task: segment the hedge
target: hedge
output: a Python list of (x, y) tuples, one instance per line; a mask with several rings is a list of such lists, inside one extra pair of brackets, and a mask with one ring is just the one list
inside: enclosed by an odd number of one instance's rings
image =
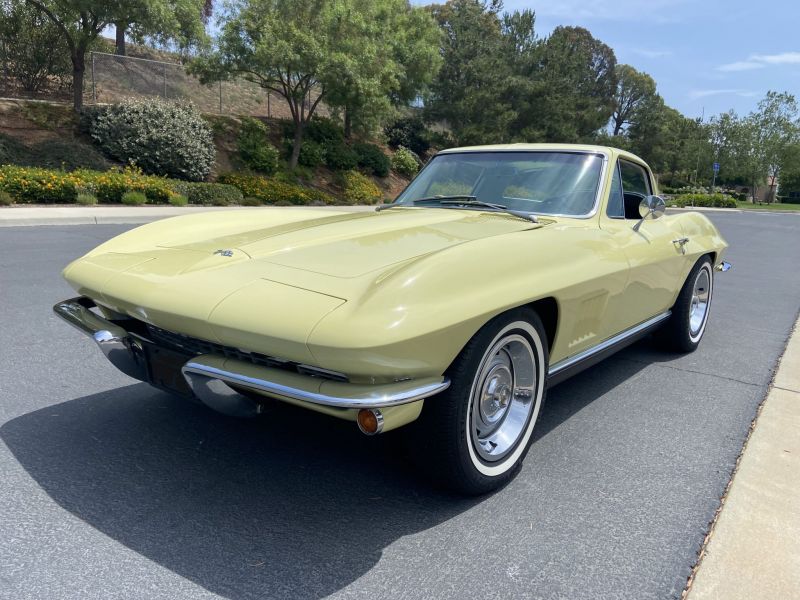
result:
[(241, 204), (243, 199), (243, 194), (237, 187), (223, 183), (180, 182), (176, 182), (174, 186), (175, 191), (185, 196), (188, 200), (188, 204), (199, 205), (204, 205), (225, 206), (237, 204)]
[(217, 181), (237, 187), (245, 197), (260, 200), (263, 204), (276, 205), (312, 205), (335, 204), (337, 199), (322, 191), (259, 176), (236, 173), (221, 174)]
[(676, 197), (670, 200), (671, 204), (682, 208), (687, 206), (704, 207), (733, 208), (737, 207), (736, 201), (731, 197), (723, 194), (685, 194)]
[[(185, 197), (189, 204), (204, 205), (260, 204), (279, 205), (330, 205), (339, 203), (336, 198), (321, 190), (271, 178), (239, 173), (222, 174), (217, 183), (187, 182), (146, 175), (133, 168), (103, 172), (82, 170), (70, 172), (5, 165), (0, 167), (0, 196), (6, 205), (11, 201), (23, 204), (76, 203), (79, 195), (94, 195), (100, 203), (123, 203), (123, 197), (132, 192), (143, 195), (150, 204), (183, 204), (175, 195)], [(381, 191), (370, 178), (356, 171), (349, 171), (341, 174), (340, 182), (349, 203), (373, 203), (381, 200)]]
[[(10, 195), (17, 204), (45, 204), (52, 203), (67, 204), (76, 203), (79, 194), (90, 194), (95, 196), (99, 202), (114, 204), (122, 203), (124, 195), (129, 192), (143, 193), (150, 204), (168, 204), (176, 192), (194, 198), (196, 203), (221, 203), (220, 198), (225, 198), (225, 204), (238, 203), (243, 198), (236, 188), (214, 184), (182, 182), (161, 177), (144, 175), (136, 169), (128, 168), (121, 171), (113, 170), (105, 172), (92, 171), (84, 169), (71, 172), (5, 165), (0, 167), (0, 190)], [(193, 190), (189, 193), (183, 186), (190, 186)]]

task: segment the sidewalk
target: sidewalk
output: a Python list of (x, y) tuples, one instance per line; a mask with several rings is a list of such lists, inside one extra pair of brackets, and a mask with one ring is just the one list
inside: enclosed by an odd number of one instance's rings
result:
[(688, 589), (687, 600), (744, 600), (800, 598), (800, 319), (798, 319), (774, 379), (772, 387), (762, 407), (740, 458), (739, 464)]
[[(165, 206), (71, 206), (35, 207), (21, 206), (19, 207), (0, 208), (0, 227), (23, 226), (63, 225), (112, 224), (138, 224), (150, 222), (169, 217), (200, 212), (231, 210), (253, 209), (253, 207), (228, 207), (194, 206), (181, 207)], [(288, 208), (316, 209), (353, 212), (375, 209), (371, 206), (280, 207), (266, 206), (254, 208), (257, 210), (284, 210)]]

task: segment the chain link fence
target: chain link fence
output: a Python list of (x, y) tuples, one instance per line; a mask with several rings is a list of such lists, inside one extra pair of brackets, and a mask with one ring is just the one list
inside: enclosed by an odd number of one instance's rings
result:
[[(113, 103), (130, 97), (159, 97), (172, 100), (185, 100), (193, 102), (201, 112), (223, 114), (261, 116), (290, 119), (291, 115), (288, 105), (282, 97), (266, 91), (256, 84), (241, 78), (205, 85), (187, 71), (183, 65), (177, 63), (97, 52), (92, 52), (87, 63), (89, 70), (84, 95), (88, 103)], [(325, 108), (321, 106), (316, 111), (320, 114), (327, 114)]]

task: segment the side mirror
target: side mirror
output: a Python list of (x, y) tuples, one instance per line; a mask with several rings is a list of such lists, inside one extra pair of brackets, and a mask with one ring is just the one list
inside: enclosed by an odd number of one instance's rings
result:
[(666, 206), (664, 199), (658, 196), (653, 195), (649, 195), (642, 200), (639, 206), (639, 213), (642, 220), (643, 220), (649, 217), (653, 219), (659, 218), (665, 214)]

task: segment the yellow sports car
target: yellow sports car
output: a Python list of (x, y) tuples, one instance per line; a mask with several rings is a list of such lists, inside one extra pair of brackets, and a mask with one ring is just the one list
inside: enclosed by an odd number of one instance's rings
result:
[(472, 494), (488, 492), (513, 478), (526, 454), (547, 388), (656, 329), (664, 342), (677, 351), (692, 352), (700, 342), (708, 321), (715, 272), (730, 268), (721, 258), (727, 244), (709, 220), (695, 211), (667, 215), (649, 167), (634, 154), (599, 146), (520, 144), (449, 149), (437, 154), (392, 204), (357, 213), (314, 209), (242, 210), (193, 214), (148, 224), (111, 239), (68, 266), (63, 275), (81, 296), (55, 305), (56, 314), (92, 337), (115, 366), (130, 376), (232, 415), (257, 415), (274, 398), (356, 423), (366, 435), (410, 425), (424, 466), (455, 489)]

